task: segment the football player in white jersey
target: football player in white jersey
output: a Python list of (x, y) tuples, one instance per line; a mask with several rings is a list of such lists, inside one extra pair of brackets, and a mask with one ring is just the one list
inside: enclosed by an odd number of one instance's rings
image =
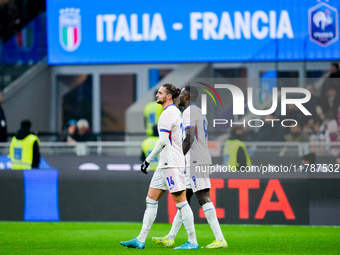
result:
[(164, 109), (159, 119), (158, 124), (159, 140), (150, 154), (145, 160), (141, 167), (141, 171), (146, 174), (150, 162), (160, 153), (159, 164), (152, 178), (146, 200), (146, 209), (144, 215), (142, 228), (140, 234), (135, 238), (129, 241), (122, 241), (121, 244), (127, 247), (141, 249), (145, 248), (145, 240), (152, 226), (157, 214), (158, 204), (159, 200), (166, 190), (169, 190), (179, 211), (179, 217), (183, 223), (188, 234), (188, 242), (174, 249), (199, 249), (196, 237), (194, 225), (194, 217), (190, 206), (186, 198), (185, 173), (184, 175), (185, 165), (185, 160), (182, 148), (182, 118), (181, 113), (178, 108), (174, 105), (174, 99), (179, 96), (180, 90), (173, 85), (169, 84), (164, 84), (159, 90), (157, 94), (157, 103), (161, 104)]
[[(208, 166), (212, 163), (210, 154), (208, 148), (207, 125), (207, 121), (206, 117), (202, 115), (201, 110), (196, 104), (198, 93), (197, 87), (187, 86), (181, 91), (180, 98), (180, 105), (185, 107), (183, 114), (183, 125), (185, 132), (185, 138), (182, 145), (186, 161), (186, 193), (188, 202), (195, 193), (199, 203), (202, 207), (207, 220), (215, 236), (215, 240), (210, 244), (201, 248), (208, 248), (212, 249), (217, 248), (225, 248), (228, 246), (225, 240), (218, 221), (215, 208), (209, 196), (209, 191), (211, 187), (209, 175), (209, 171), (199, 171), (199, 169), (208, 169)], [(167, 247), (172, 247), (174, 243), (174, 240), (182, 224), (182, 223), (179, 211), (178, 210), (173, 222), (172, 227), (168, 235), (164, 237), (153, 237), (153, 241), (160, 245)]]

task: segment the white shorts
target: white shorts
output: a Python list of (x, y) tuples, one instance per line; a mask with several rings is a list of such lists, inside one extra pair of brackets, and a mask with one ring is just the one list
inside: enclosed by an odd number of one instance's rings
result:
[(201, 172), (196, 170), (196, 166), (190, 166), (190, 168), (187, 168), (185, 179), (186, 183), (186, 188), (188, 189), (192, 189), (194, 193), (200, 190), (209, 189), (211, 188), (210, 178), (209, 177), (209, 173), (207, 172)]
[(157, 168), (152, 178), (150, 185), (150, 187), (157, 189), (164, 190), (169, 190), (170, 193), (172, 193), (185, 190), (185, 179), (184, 168)]

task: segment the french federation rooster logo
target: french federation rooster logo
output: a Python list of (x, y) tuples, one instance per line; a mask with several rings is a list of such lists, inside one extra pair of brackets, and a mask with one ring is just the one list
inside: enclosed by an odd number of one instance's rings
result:
[(326, 47), (335, 42), (339, 40), (339, 28), (338, 13), (338, 9), (328, 4), (322, 2), (308, 9), (308, 19), (309, 35), (309, 39), (313, 42), (323, 47)]
[(313, 22), (317, 28), (321, 27), (322, 30), (325, 30), (325, 27), (333, 23), (333, 19), (332, 19), (330, 11), (327, 8), (324, 12), (320, 11), (317, 12), (313, 17)]

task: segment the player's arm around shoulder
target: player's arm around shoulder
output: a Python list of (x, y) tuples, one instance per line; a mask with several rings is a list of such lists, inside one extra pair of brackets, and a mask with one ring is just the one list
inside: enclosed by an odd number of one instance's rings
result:
[(189, 150), (191, 146), (194, 141), (195, 135), (195, 130), (193, 128), (188, 127), (185, 131), (185, 139), (184, 139), (182, 144), (183, 154), (186, 155)]

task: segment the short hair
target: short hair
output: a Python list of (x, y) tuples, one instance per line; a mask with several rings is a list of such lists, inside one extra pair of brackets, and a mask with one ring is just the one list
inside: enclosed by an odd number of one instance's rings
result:
[(165, 84), (161, 86), (166, 88), (166, 92), (167, 94), (171, 94), (172, 95), (172, 99), (173, 99), (177, 98), (180, 94), (181, 90), (180, 89), (175, 87), (174, 85), (170, 84)]
[(192, 102), (196, 102), (199, 93), (197, 88), (193, 86), (188, 85), (183, 88), (187, 91), (188, 91), (190, 99)]
[(85, 119), (79, 119), (77, 122), (77, 127), (80, 128), (78, 127), (83, 127), (88, 128), (89, 126), (89, 122)]
[(30, 129), (32, 124), (31, 125), (31, 121), (29, 120), (23, 120), (21, 123), (21, 128), (25, 128)]

